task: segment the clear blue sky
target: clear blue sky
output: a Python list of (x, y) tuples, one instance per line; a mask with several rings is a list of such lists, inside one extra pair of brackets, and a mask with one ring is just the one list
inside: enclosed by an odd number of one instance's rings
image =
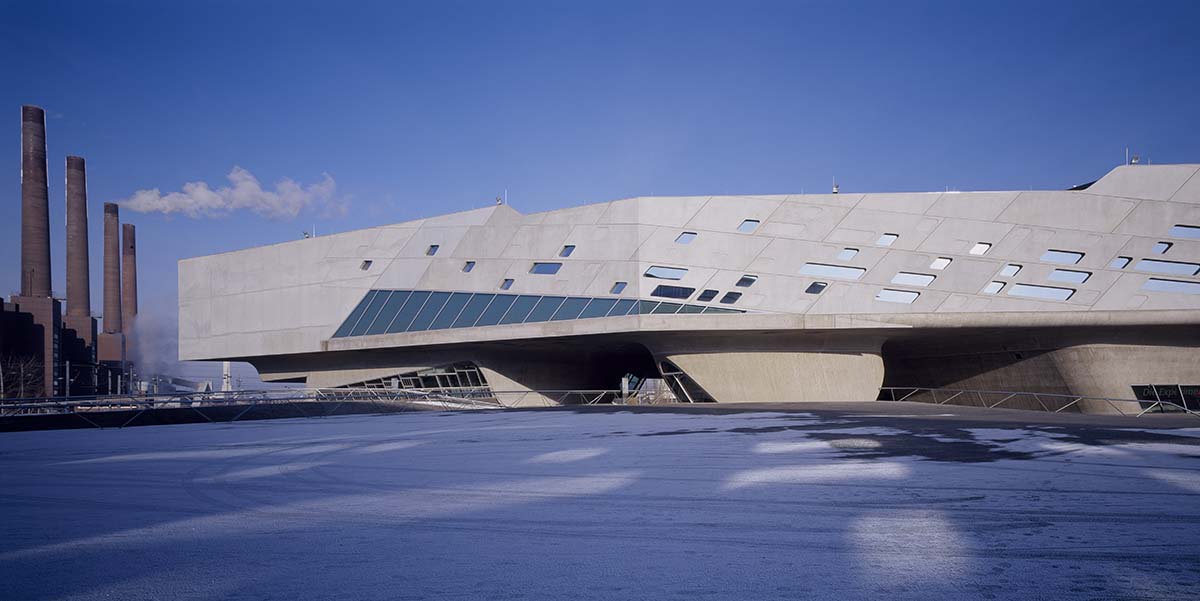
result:
[(511, 204), (523, 213), (637, 195), (824, 192), (835, 174), (844, 192), (1060, 188), (1094, 179), (1121, 162), (1126, 145), (1155, 162), (1200, 162), (1200, 2), (552, 2), (233, 2), (21, 2), (0, 0), (0, 105), (5, 168), (0, 168), (0, 291), (18, 288), (19, 105), (29, 103), (47, 108), (55, 290), (63, 292), (63, 156), (78, 153), (89, 160), (94, 306), (99, 311), (100, 205), (154, 187), (167, 194), (194, 180), (219, 188), (234, 165), (245, 168), (269, 187), (285, 176), (307, 186), (330, 173), (348, 210), (340, 217), (315, 208), (292, 220), (268, 219), (243, 210), (218, 219), (124, 213), (139, 229), (142, 310), (175, 318), (176, 259), (297, 238), (315, 222), (323, 234), (487, 205), (507, 187)]

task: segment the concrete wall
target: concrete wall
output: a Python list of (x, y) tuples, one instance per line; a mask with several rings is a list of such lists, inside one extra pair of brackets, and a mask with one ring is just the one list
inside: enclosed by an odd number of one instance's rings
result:
[[(1194, 324), (1200, 320), (1200, 295), (1143, 290), (1150, 276), (1200, 283), (1195, 275), (1165, 276), (1137, 270), (1140, 258), (1200, 263), (1200, 240), (1169, 235), (1175, 224), (1200, 225), (1199, 165), (1118, 167), (1087, 190), (634, 198), (525, 216), (503, 206), (180, 261), (180, 358), (206, 360), (272, 358), (345, 350), (375, 351), (397, 347), (617, 333), (723, 330), (834, 330), (865, 327), (928, 328), (988, 319), (1000, 328), (1031, 321), (1051, 325), (1081, 320), (1092, 324), (1136, 314), (1143, 321)], [(690, 304), (704, 288), (744, 294), (734, 305), (706, 304), (748, 311), (733, 316), (680, 315), (588, 320), (340, 339), (330, 337), (369, 288), (494, 292), (505, 278), (513, 279), (512, 293), (608, 296), (614, 282), (629, 282), (621, 297), (649, 299), (659, 283), (695, 288)], [(878, 355), (869, 350), (841, 352), (782, 348), (763, 366), (733, 350), (720, 360), (710, 351), (683, 348), (671, 351), (681, 368), (716, 373), (740, 371), (716, 365), (725, 362), (771, 374), (796, 373), (794, 387), (804, 399), (823, 395), (860, 396), (880, 381)], [(845, 279), (800, 275), (806, 261), (863, 269), (861, 278)], [(1011, 295), (1016, 284), (1070, 288), (1072, 296), (1062, 302)], [(678, 282), (642, 277), (654, 264), (688, 269)], [(862, 373), (857, 384), (842, 385), (835, 375), (818, 385), (807, 375), (830, 370)], [(1047, 249), (1084, 253), (1078, 264), (1059, 265), (1041, 260)], [(1049, 279), (1056, 268), (1087, 272), (1085, 283), (1061, 283)], [(910, 305), (876, 299), (884, 288), (918, 294)], [(900, 271), (935, 277), (927, 286), (891, 283)], [(562, 262), (557, 275), (534, 275), (529, 271), (533, 261)], [(734, 286), (744, 274), (759, 278), (750, 288)], [(752, 233), (737, 229), (747, 218), (761, 222)], [(1174, 244), (1163, 256), (1151, 252), (1160, 240)], [(820, 295), (805, 292), (817, 281), (829, 284)], [(998, 295), (983, 292), (990, 281), (1004, 284)], [(683, 231), (697, 234), (689, 245), (675, 242)], [(1021, 266), (1014, 276), (999, 275), (1009, 263)], [(971, 254), (977, 242), (991, 244), (986, 254)], [(952, 260), (944, 270), (930, 267), (938, 257)], [(1132, 259), (1126, 268), (1111, 265), (1121, 255)], [(882, 234), (899, 235), (891, 245), (879, 243)], [(570, 257), (559, 257), (564, 244), (576, 246)], [(857, 251), (851, 259), (838, 258), (847, 247)], [(834, 353), (834, 359), (807, 355), (814, 352)], [(476, 263), (469, 273), (462, 271), (467, 260)], [(765, 389), (761, 398), (781, 396)]]

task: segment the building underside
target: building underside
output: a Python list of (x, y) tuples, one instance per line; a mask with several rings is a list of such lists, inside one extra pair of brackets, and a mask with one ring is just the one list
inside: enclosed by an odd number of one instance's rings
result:
[[(1096, 398), (1138, 399), (1160, 387), (1200, 404), (1200, 166), (1121, 166), (1088, 188), (1071, 191), (639, 198), (529, 215), (501, 206), (180, 262), (180, 354), (183, 359), (249, 361), (267, 381), (302, 382), (312, 387), (468, 388), (527, 393), (524, 403), (540, 404), (559, 390), (617, 390), (626, 381), (663, 378), (681, 400), (697, 402), (779, 402), (876, 399), (884, 386), (1055, 393)], [(1108, 411), (1102, 401), (1076, 404), (1083, 411)]]

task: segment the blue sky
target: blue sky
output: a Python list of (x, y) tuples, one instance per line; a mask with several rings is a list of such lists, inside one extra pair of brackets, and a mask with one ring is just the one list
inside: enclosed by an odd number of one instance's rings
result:
[(297, 238), (314, 224), (322, 234), (488, 205), (505, 188), (515, 209), (529, 212), (638, 195), (824, 192), (836, 174), (844, 192), (1060, 188), (1097, 178), (1122, 160), (1126, 146), (1155, 162), (1200, 162), (1198, 2), (476, 2), (413, 3), (176, 2), (0, 2), (0, 108), (10, 115), (0, 133), (9, 168), (0, 170), (0, 292), (18, 288), (19, 105), (40, 104), (48, 113), (55, 291), (63, 292), (63, 156), (78, 153), (88, 159), (95, 307), (100, 308), (100, 205), (155, 187), (165, 195), (192, 181), (219, 188), (235, 165), (253, 174), (267, 190), (284, 177), (306, 186), (332, 177), (337, 188), (288, 220), (241, 210), (214, 219), (124, 211), (125, 221), (138, 224), (142, 309), (174, 320), (177, 259)]

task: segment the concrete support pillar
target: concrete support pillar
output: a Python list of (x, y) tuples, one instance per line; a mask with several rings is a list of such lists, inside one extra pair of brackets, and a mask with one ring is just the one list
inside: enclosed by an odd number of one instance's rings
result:
[(675, 365), (717, 402), (867, 401), (876, 399), (884, 376), (883, 360), (877, 352), (775, 351), (736, 351), (732, 352), (672, 352), (659, 357)]

